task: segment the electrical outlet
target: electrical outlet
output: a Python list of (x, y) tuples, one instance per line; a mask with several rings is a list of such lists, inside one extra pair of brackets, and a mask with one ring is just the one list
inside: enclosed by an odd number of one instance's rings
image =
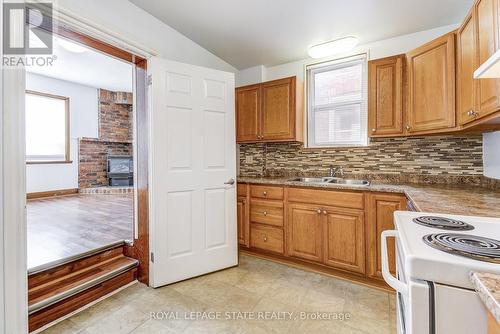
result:
[(249, 155), (250, 156), (246, 156), (245, 161), (245, 163), (249, 164), (253, 163), (253, 156)]

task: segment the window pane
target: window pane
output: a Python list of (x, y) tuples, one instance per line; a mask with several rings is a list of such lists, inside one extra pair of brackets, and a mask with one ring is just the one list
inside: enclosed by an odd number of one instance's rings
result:
[(317, 145), (338, 144), (364, 144), (366, 134), (363, 130), (363, 123), (362, 118), (363, 116), (361, 103), (339, 106), (332, 108), (318, 110), (314, 111), (314, 132), (315, 136), (314, 140)]
[(362, 93), (362, 77), (363, 67), (361, 63), (358, 63), (350, 66), (317, 73), (314, 74), (314, 106), (329, 104), (342, 101), (349, 99), (361, 99)]
[(66, 100), (32, 94), (26, 94), (26, 154), (29, 160), (64, 160), (66, 151)]

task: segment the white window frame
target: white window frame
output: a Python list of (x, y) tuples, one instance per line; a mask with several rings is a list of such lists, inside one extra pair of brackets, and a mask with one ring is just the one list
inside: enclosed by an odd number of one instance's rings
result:
[[(306, 64), (304, 68), (305, 76), (306, 114), (305, 119), (306, 123), (305, 144), (305, 148), (324, 148), (347, 147), (363, 147), (368, 146), (369, 142), (368, 131), (368, 59), (368, 53), (357, 54), (357, 55), (324, 61), (316, 63)], [(330, 143), (319, 144), (315, 143), (314, 121), (313, 117), (314, 111), (313, 103), (314, 97), (314, 82), (312, 79), (314, 74), (351, 66), (358, 61), (362, 64), (362, 90), (360, 102), (362, 110), (361, 110), (363, 117), (361, 121), (361, 129), (364, 130), (365, 138), (364, 142), (354, 143), (349, 143), (343, 144), (330, 142)], [(327, 109), (333, 106), (340, 106), (353, 104), (354, 100), (345, 99), (345, 101), (341, 101), (322, 106), (321, 109)]]

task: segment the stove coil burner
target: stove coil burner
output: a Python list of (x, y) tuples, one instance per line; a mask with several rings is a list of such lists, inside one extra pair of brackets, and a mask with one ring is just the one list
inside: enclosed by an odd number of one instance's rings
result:
[(431, 216), (422, 216), (413, 219), (414, 222), (424, 226), (441, 229), (446, 230), (465, 231), (474, 229), (474, 226), (471, 225), (462, 221), (457, 220), (443, 217)]
[(476, 260), (500, 264), (500, 241), (493, 239), (472, 235), (452, 233), (441, 233), (439, 234), (430, 234), (423, 237), (423, 241), (430, 246), (436, 249), (452, 254)]

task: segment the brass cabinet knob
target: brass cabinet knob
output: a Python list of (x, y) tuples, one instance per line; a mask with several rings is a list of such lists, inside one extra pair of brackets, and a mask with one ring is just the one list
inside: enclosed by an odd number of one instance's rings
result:
[(372, 132), (375, 132), (377, 130), (374, 128), (373, 127)]
[(326, 210), (325, 210), (323, 210), (323, 214), (325, 214), (326, 216), (327, 212)]
[(409, 131), (411, 128), (411, 126), (407, 125), (406, 127), (406, 131), (407, 129)]
[(264, 236), (263, 238), (264, 242), (267, 242), (268, 238), (267, 240), (267, 236)]
[(317, 209), (317, 213), (320, 214), (321, 214), (321, 209)]
[(264, 191), (263, 194), (263, 196), (267, 196), (267, 191)]
[(267, 211), (264, 211), (263, 214), (265, 216), (267, 216)]

